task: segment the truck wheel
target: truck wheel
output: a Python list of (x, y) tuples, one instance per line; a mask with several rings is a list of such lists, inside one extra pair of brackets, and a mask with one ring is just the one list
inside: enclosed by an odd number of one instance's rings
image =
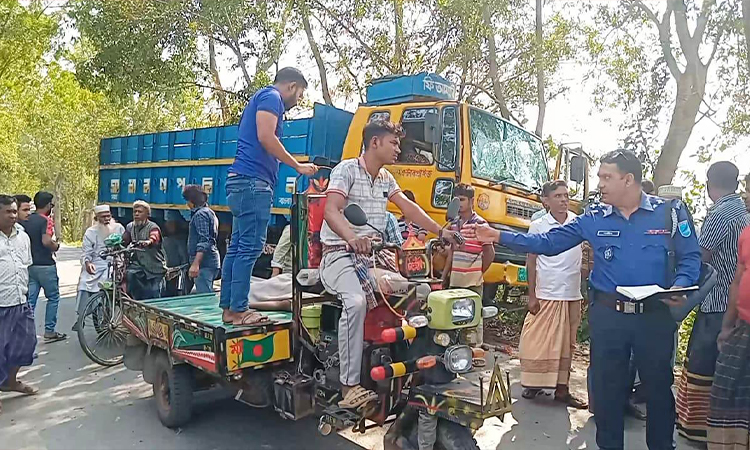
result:
[(167, 357), (157, 357), (155, 361), (153, 391), (159, 418), (163, 425), (170, 428), (175, 428), (183, 425), (188, 422), (191, 417), (192, 411), (193, 387), (194, 376), (192, 367), (184, 364), (171, 366)]
[(470, 429), (459, 424), (440, 418), (437, 429), (437, 437), (435, 445), (435, 450), (479, 450)]

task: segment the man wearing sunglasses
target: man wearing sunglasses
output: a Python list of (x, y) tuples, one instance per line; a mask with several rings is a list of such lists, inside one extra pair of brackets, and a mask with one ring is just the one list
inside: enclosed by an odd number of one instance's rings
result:
[(593, 205), (586, 213), (567, 224), (542, 234), (532, 235), (500, 231), (485, 225), (475, 225), (462, 230), (469, 237), (475, 235), (482, 242), (497, 242), (517, 251), (554, 256), (588, 240), (593, 250), (595, 262), (589, 282), (592, 389), (598, 405), (595, 417), (597, 428), (596, 440), (599, 449), (620, 450), (633, 447), (624, 445), (624, 412), (629, 392), (629, 359), (632, 351), (645, 391), (648, 412), (646, 437), (649, 450), (674, 449), (675, 403), (671, 389), (673, 378), (671, 362), (676, 324), (668, 306), (681, 306), (687, 299), (682, 295), (661, 300), (650, 297), (636, 303), (617, 293), (617, 286), (659, 285), (664, 288), (694, 286), (699, 281), (701, 254), (693, 224), (686, 207), (682, 203), (648, 195), (642, 192), (642, 165), (634, 153), (627, 150), (617, 150), (602, 156), (598, 176), (602, 203)]

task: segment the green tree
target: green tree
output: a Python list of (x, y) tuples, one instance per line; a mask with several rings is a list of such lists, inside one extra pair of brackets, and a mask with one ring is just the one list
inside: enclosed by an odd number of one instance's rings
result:
[[(718, 104), (735, 97), (738, 84), (737, 56), (732, 43), (738, 31), (738, 4), (731, 0), (707, 0), (700, 3), (689, 0), (670, 0), (661, 4), (661, 10), (656, 10), (640, 0), (623, 0), (616, 6), (604, 5), (596, 12), (594, 22), (604, 26), (587, 25), (587, 42), (589, 50), (609, 79), (599, 79), (597, 98), (601, 106), (615, 106), (623, 109), (630, 117), (624, 128), (628, 135), (626, 143), (641, 149), (647, 163), (652, 163), (654, 181), (657, 186), (670, 183), (676, 171), (678, 162), (690, 138), (696, 123), (707, 118), (716, 120)], [(665, 135), (659, 124), (663, 112), (669, 116), (669, 124)], [(655, 144), (661, 134), (665, 137), (660, 144)]]

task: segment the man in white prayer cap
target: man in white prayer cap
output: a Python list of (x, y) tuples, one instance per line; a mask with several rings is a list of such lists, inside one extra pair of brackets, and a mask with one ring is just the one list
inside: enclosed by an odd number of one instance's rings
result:
[[(105, 239), (112, 234), (124, 234), (125, 230), (123, 226), (115, 221), (112, 217), (109, 205), (99, 205), (94, 208), (96, 223), (87, 229), (83, 237), (81, 265), (82, 269), (79, 281), (77, 298), (78, 304), (77, 313), (82, 314), (90, 296), (100, 291), (100, 283), (107, 281), (108, 275), (108, 260), (101, 257), (101, 253), (106, 250)], [(73, 326), (73, 331), (77, 331), (77, 324)]]

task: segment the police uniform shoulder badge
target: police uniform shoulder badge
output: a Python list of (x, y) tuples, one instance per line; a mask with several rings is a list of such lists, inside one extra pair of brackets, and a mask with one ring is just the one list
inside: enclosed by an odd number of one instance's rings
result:
[(682, 237), (686, 238), (690, 237), (692, 233), (690, 225), (688, 220), (683, 220), (678, 223), (678, 229)]

